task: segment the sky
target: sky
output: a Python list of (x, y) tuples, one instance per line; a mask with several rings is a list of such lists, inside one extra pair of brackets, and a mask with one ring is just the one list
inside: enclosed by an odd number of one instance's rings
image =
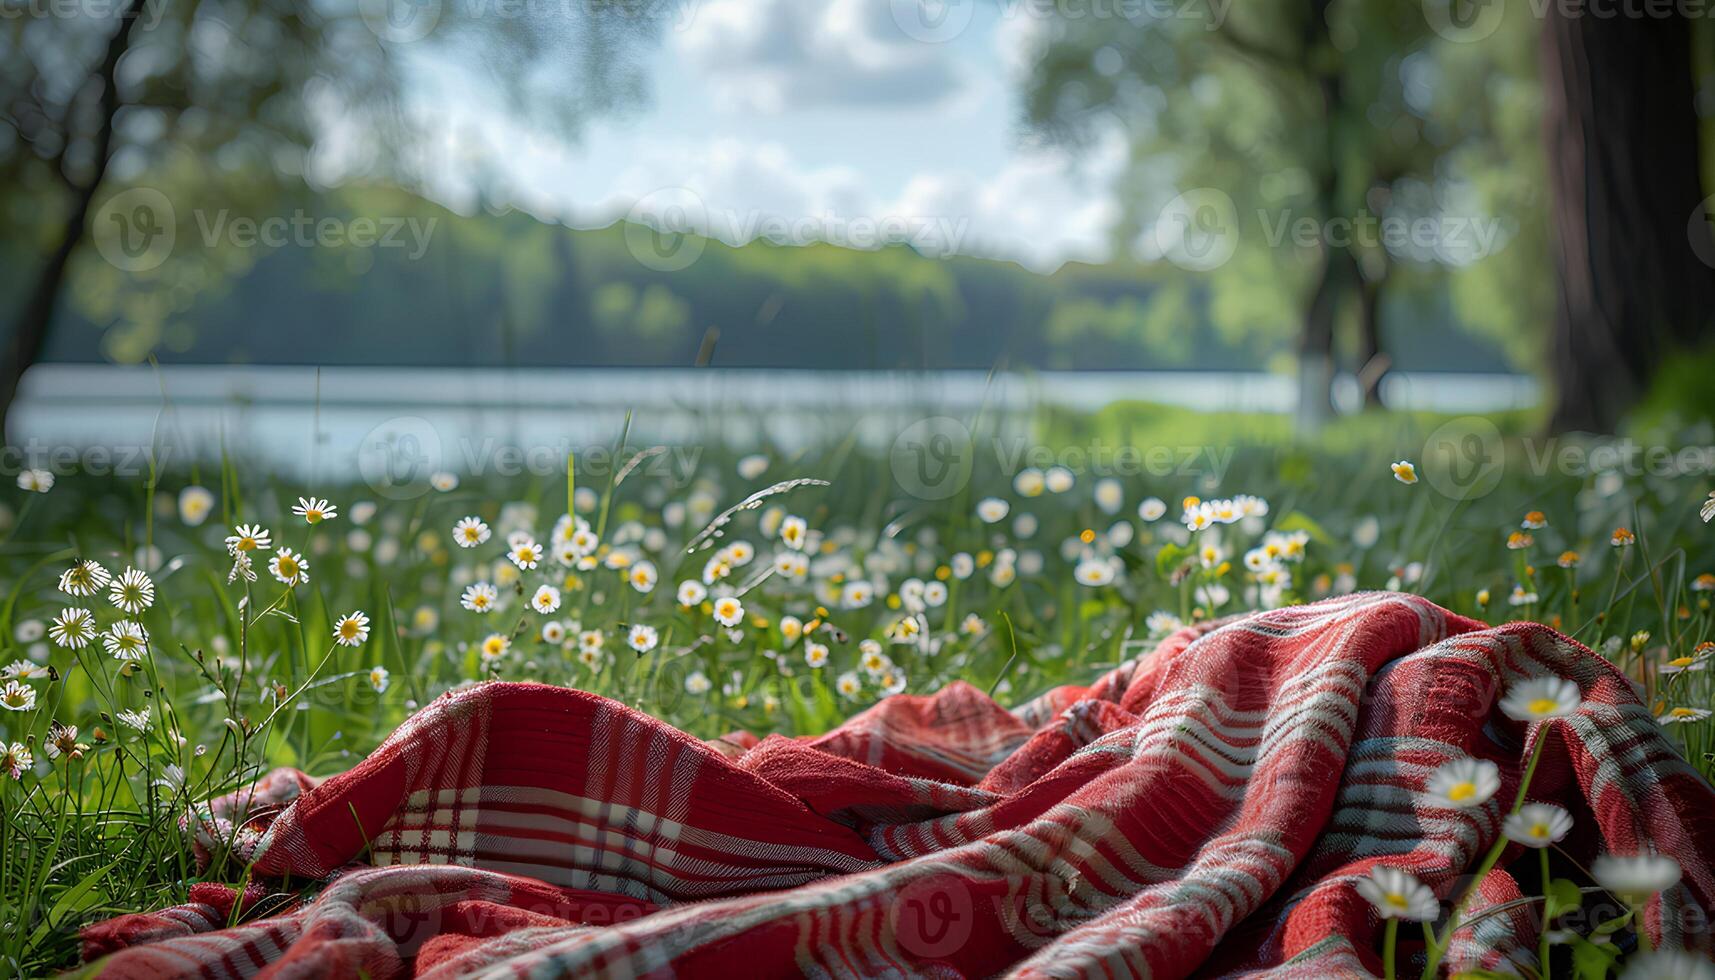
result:
[[(1113, 138), (1075, 155), (1053, 147), (1031, 147), (1019, 131), (1018, 82), (1041, 27), (1023, 4), (951, 4), (956, 19), (932, 25), (912, 19), (919, 0), (675, 0), (682, 5), (644, 56), (650, 98), (642, 110), (596, 118), (573, 141), (496, 110), (459, 64), (435, 64), (425, 75), (425, 105), (433, 105), (431, 153), (452, 161), (483, 155), (488, 173), (500, 172), (507, 204), (577, 227), (602, 227), (622, 217), (710, 234), (735, 245), (762, 235), (791, 241), (820, 240), (867, 248), (888, 235), (905, 238), (928, 254), (961, 254), (1012, 260), (1043, 273), (1070, 261), (1102, 261), (1110, 256), (1110, 230), (1119, 213), (1111, 185), (1126, 156), (1123, 142)], [(424, 167), (435, 178), (427, 193), (459, 211), (476, 207), (474, 167)]]

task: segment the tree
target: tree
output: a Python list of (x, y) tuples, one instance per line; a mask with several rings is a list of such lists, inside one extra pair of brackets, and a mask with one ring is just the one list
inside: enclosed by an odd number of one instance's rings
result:
[[(329, 179), (377, 179), (417, 188), (441, 161), (425, 155), (422, 139), (438, 107), (414, 104), (407, 94), (444, 75), (453, 54), (516, 116), (551, 133), (572, 135), (587, 116), (630, 103), (644, 94), (640, 70), (626, 59), (629, 41), (652, 36), (658, 26), (631, 0), (553, 7), (456, 5), (310, 4), (289, 0), (204, 0), (182, 4), (151, 0), (118, 0), (111, 14), (100, 3), (34, 6), (0, 26), (0, 193), (24, 240), (40, 242), (42, 256), (17, 311), (0, 357), (0, 414), (10, 406), (24, 370), (37, 359), (93, 229), (131, 241), (140, 231), (170, 242), (168, 221), (194, 235), (192, 211), (216, 189), (237, 197), (252, 215), (269, 214)], [(156, 320), (183, 309), (186, 291), (212, 288), (255, 258), (210, 249), (122, 265), (104, 280), (106, 306), (121, 307), (119, 292), (138, 292)], [(129, 201), (119, 191), (141, 183), (158, 195)], [(541, 18), (580, 19), (581, 24), (541, 23)]]
[(1546, 99), (1544, 130), (1552, 191), (1557, 301), (1550, 363), (1557, 394), (1553, 430), (1613, 431), (1667, 357), (1709, 337), (1715, 302), (1715, 245), (1699, 176), (1700, 135), (1691, 47), (1692, 25), (1678, 8), (1663, 9), (1664, 16), (1597, 18), (1551, 4), (1541, 40)]

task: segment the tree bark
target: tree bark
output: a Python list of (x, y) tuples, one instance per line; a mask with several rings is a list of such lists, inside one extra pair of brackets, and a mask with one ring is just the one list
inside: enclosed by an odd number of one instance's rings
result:
[(1681, 16), (1600, 18), (1568, 15), (1553, 3), (1542, 32), (1546, 153), (1550, 176), (1558, 296), (1550, 359), (1556, 399), (1551, 429), (1611, 432), (1645, 391), (1657, 368), (1674, 352), (1710, 336), (1710, 319), (1715, 307), (1715, 243), (1699, 208), (1704, 196), (1699, 177), (1699, 121), (1695, 111), (1690, 22)]
[[(65, 177), (73, 195), (60, 240), (45, 263), (20, 312), (12, 332), (0, 354), (0, 437), (7, 436), (6, 423), (24, 371), (39, 357), (55, 313), (72, 258), (85, 235), (90, 212), (111, 161), (115, 122), (120, 106), (116, 80), (117, 64), (129, 48), (143, 0), (127, 0), (117, 28), (107, 47), (100, 68), (87, 84), (99, 87), (97, 128), (93, 136), (92, 172), (82, 182)], [(75, 104), (67, 114), (68, 126), (75, 115)], [(69, 132), (63, 135), (68, 143), (75, 137)]]
[(1380, 274), (1373, 277), (1366, 275), (1357, 256), (1348, 251), (1352, 273), (1357, 286), (1357, 317), (1359, 330), (1356, 363), (1356, 377), (1360, 390), (1363, 407), (1367, 409), (1383, 407), (1380, 392), (1382, 382), (1391, 366), (1391, 359), (1383, 348), (1380, 316), (1381, 298), (1388, 274), (1385, 259)]

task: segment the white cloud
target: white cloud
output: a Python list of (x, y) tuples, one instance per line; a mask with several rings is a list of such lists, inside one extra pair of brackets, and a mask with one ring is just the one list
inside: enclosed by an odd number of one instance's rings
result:
[(932, 104), (948, 98), (963, 86), (965, 78), (951, 45), (921, 43), (907, 36), (891, 19), (890, 4), (876, 0), (703, 0), (687, 28), (674, 34), (674, 44), (691, 68), (702, 75), (729, 107), (774, 114), (794, 108), (836, 105), (902, 106)]

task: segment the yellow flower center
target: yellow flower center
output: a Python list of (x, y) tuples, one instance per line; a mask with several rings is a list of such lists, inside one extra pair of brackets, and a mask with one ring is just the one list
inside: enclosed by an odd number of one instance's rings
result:
[(1532, 824), (1529, 828), (1529, 832), (1532, 837), (1537, 838), (1546, 838), (1550, 836), (1550, 828), (1546, 823), (1539, 822)]
[(1476, 785), (1468, 781), (1455, 784), (1448, 792), (1449, 799), (1456, 801), (1461, 801), (1475, 797), (1477, 790)]
[(252, 537), (246, 536), (240, 538), (237, 544), (237, 549), (243, 551), (254, 550), (256, 547), (256, 540)]
[(353, 638), (357, 635), (358, 629), (357, 622), (348, 620), (340, 624), (340, 632), (343, 638)]
[(1528, 706), (1531, 713), (1539, 716), (1551, 714), (1557, 709), (1558, 705), (1555, 700), (1547, 698), (1538, 698), (1531, 701)]
[(1384, 900), (1389, 907), (1396, 909), (1403, 910), (1409, 908), (1409, 902), (1406, 896), (1401, 893), (1394, 892), (1384, 895)]
[(1696, 710), (1683, 707), (1675, 707), (1670, 713), (1675, 717), (1692, 717), (1696, 715)]

